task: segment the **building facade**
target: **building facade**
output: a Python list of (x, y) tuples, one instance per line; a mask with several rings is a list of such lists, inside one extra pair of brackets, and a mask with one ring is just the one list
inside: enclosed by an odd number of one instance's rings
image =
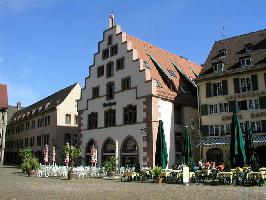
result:
[(7, 123), (7, 116), (8, 100), (7, 89), (7, 85), (1, 84), (0, 85), (0, 164), (3, 164), (4, 159), (5, 147), (5, 139)]
[(77, 105), (77, 101), (80, 97), (81, 89), (79, 83), (72, 85), (57, 92), (27, 107), (16, 112), (11, 118), (8, 124), (6, 139), (6, 150), (5, 163), (19, 163), (19, 150), (22, 148), (31, 148), (42, 163), (43, 161), (43, 155), (44, 145), (49, 145), (49, 160), (51, 163), (51, 154), (52, 146), (56, 147), (56, 163), (62, 163), (62, 154), (61, 156), (62, 149), (66, 142), (68, 142), (73, 145), (79, 145), (78, 120)]
[(196, 80), (199, 90), (201, 133), (202, 139), (199, 145), (201, 148), (201, 156), (206, 160), (214, 160), (218, 162), (224, 161), (226, 157), (230, 155), (230, 147), (229, 143), (230, 133), (230, 126), (233, 112), (237, 112), (240, 118), (241, 127), (244, 134), (246, 131), (246, 123), (249, 122), (253, 130), (255, 147), (260, 164), (266, 167), (266, 160), (264, 154), (266, 151), (266, 64), (266, 30), (254, 32), (222, 40), (215, 42), (199, 76)]
[(91, 153), (91, 148), (94, 144), (97, 150), (97, 159), (98, 165), (102, 165), (107, 158), (111, 156), (117, 156), (119, 166), (140, 164), (140, 166), (154, 166), (156, 146), (156, 139), (158, 130), (159, 120), (164, 121), (164, 128), (169, 160), (168, 166), (182, 162), (182, 154), (183, 134), (185, 130), (184, 126), (188, 125), (193, 136), (197, 133), (197, 128), (193, 126), (197, 119), (197, 110), (196, 87), (192, 79), (200, 72), (201, 66), (195, 64), (184, 58), (161, 49), (153, 45), (138, 39), (122, 31), (120, 26), (114, 24), (114, 17), (110, 16), (109, 28), (103, 34), (103, 40), (98, 43), (98, 51), (94, 56), (94, 60), (93, 64), (89, 69), (89, 75), (85, 80), (85, 85), (81, 92), (81, 98), (78, 104), (78, 108), (80, 119), (81, 142), (82, 152), (86, 159), (86, 163), (90, 165)]

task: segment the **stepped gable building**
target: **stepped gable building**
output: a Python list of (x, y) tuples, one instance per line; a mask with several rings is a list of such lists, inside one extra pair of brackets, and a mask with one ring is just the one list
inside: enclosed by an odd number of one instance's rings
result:
[(1, 84), (0, 84), (0, 164), (3, 164), (4, 159), (5, 145), (6, 125), (7, 127), (7, 114), (8, 102), (7, 85)]
[(207, 160), (213, 160), (219, 162), (224, 161), (226, 154), (229, 155), (229, 146), (230, 125), (233, 111), (237, 113), (240, 117), (241, 126), (244, 134), (246, 130), (245, 123), (250, 122), (254, 135), (254, 142), (258, 158), (261, 165), (266, 166), (266, 157), (262, 155), (266, 150), (266, 59), (266, 30), (259, 31), (250, 33), (218, 41), (215, 42), (206, 61), (204, 63), (202, 71), (196, 81), (199, 88), (200, 115), (201, 129), (201, 135), (203, 138), (199, 145), (202, 150), (202, 157)]
[[(20, 148), (31, 148), (42, 163), (43, 161), (43, 155), (44, 145), (49, 144), (49, 156), (51, 155), (52, 145), (56, 147), (56, 163), (62, 163), (62, 157), (61, 153), (63, 146), (67, 142), (74, 145), (78, 145), (79, 141), (78, 126), (78, 122), (77, 101), (80, 97), (81, 88), (79, 84), (75, 83), (27, 107), (16, 112), (11, 118), (8, 124), (6, 139), (6, 147), (5, 162), (10, 163), (18, 163), (19, 161), (18, 153)], [(49, 161), (51, 162), (51, 157), (49, 157)]]
[(169, 166), (182, 162), (182, 154), (183, 134), (185, 130), (185, 125), (192, 127), (191, 132), (194, 138), (197, 132), (193, 125), (197, 118), (197, 110), (196, 87), (193, 80), (200, 71), (201, 67), (180, 56), (173, 54), (141, 40), (122, 31), (120, 26), (114, 24), (114, 16), (111, 15), (109, 28), (103, 34), (103, 40), (98, 43), (98, 51), (94, 56), (94, 64), (89, 68), (90, 74), (85, 80), (85, 85), (81, 93), (81, 99), (78, 103), (78, 108), (80, 119), (81, 145), (88, 165), (91, 161), (91, 147), (94, 145), (97, 149), (97, 159), (98, 165), (102, 165), (107, 158), (111, 156), (117, 156), (119, 166), (132, 166), (138, 164), (141, 166), (153, 166), (155, 161), (156, 139), (158, 130), (159, 120), (164, 121), (164, 131), (167, 145), (169, 161)]

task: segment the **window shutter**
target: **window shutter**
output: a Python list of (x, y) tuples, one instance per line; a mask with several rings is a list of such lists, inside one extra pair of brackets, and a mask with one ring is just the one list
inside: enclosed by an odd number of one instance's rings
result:
[(261, 109), (266, 109), (266, 96), (261, 96), (263, 97), (259, 97), (260, 110)]
[(228, 95), (228, 85), (227, 80), (222, 80), (222, 87), (223, 95)]
[(212, 95), (212, 88), (211, 90), (212, 85), (209, 81), (207, 84), (206, 82), (206, 97), (211, 97)]
[(202, 106), (201, 104), (201, 115), (203, 116), (204, 115), (208, 115), (208, 105), (207, 104), (203, 104)]
[(239, 78), (234, 78), (234, 87), (235, 93), (240, 93), (240, 87), (239, 82)]
[(258, 85), (257, 74), (253, 75), (251, 75), (252, 88), (254, 92), (255, 91), (258, 90)]
[(264, 132), (265, 134), (266, 130), (266, 120), (262, 120), (261, 122), (262, 128), (262, 132)]
[(208, 129), (208, 125), (201, 125), (201, 129), (202, 137), (204, 137), (209, 136)]
[(236, 112), (236, 101), (229, 101), (229, 112)]

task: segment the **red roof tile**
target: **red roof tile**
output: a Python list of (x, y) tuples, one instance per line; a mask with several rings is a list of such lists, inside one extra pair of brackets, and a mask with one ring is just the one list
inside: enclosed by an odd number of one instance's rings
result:
[(7, 89), (7, 85), (1, 84), (0, 85), (0, 109), (5, 108), (9, 107), (8, 106), (8, 102)]

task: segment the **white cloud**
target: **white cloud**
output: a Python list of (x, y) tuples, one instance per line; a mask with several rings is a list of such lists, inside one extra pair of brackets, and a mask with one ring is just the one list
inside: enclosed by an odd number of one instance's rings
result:
[(48, 6), (53, 3), (57, 1), (55, 0), (0, 0), (0, 8), (1, 10), (10, 11), (16, 12), (23, 11), (33, 8), (39, 7), (43, 7)]

